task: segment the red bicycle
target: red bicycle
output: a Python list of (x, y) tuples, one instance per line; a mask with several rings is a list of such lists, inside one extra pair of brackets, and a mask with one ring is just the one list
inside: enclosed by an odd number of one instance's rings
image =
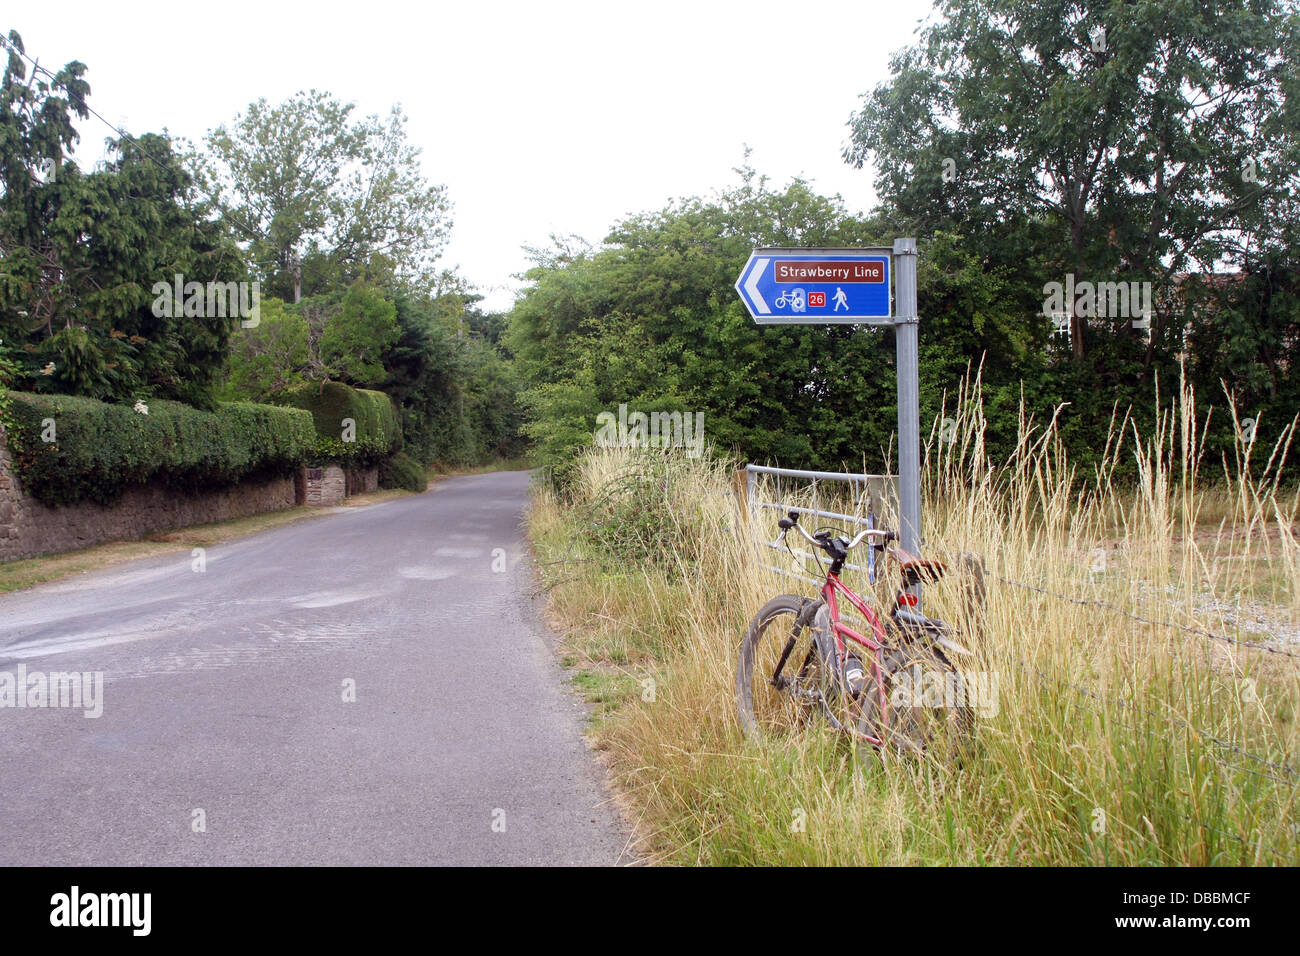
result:
[[(972, 712), (959, 671), (950, 658), (971, 653), (953, 639), (953, 627), (917, 612), (913, 584), (936, 581), (945, 572), (943, 563), (924, 560), (898, 547), (884, 548), (898, 536), (885, 529), (866, 528), (851, 540), (834, 528), (809, 533), (798, 524), (799, 512), (792, 511), (779, 522), (782, 543), (792, 529), (831, 558), (819, 599), (785, 593), (769, 601), (752, 620), (740, 650), (736, 687), (741, 724), (747, 736), (787, 729), (819, 711), (833, 727), (878, 748), (889, 747), (918, 754), (943, 752), (951, 754), (968, 739), (972, 728)], [(839, 578), (850, 551), (866, 540), (898, 565), (903, 580), (889, 615), (878, 615)], [(861, 631), (841, 621), (839, 598), (841, 594), (866, 622)]]

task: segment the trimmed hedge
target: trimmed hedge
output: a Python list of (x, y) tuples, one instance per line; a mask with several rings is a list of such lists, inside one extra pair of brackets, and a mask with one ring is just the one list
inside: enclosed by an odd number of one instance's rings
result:
[(398, 488), (419, 493), (427, 489), (428, 481), (425, 467), (404, 452), (400, 452), (380, 462), (378, 470), (379, 487), (384, 488)]
[[(313, 457), (314, 464), (332, 461), (344, 465), (367, 465), (374, 464), (402, 449), (402, 436), (393, 403), (385, 393), (367, 389), (356, 389), (342, 383), (332, 382), (323, 385), (308, 383), (278, 393), (269, 399), (272, 403), (306, 410), (311, 413), (317, 435)], [(351, 419), (353, 423), (350, 430), (344, 427), (345, 419)]]
[(127, 486), (157, 479), (179, 490), (192, 491), (232, 484), (244, 479), (284, 474), (306, 461), (315, 449), (316, 437), (310, 414), (295, 409), (247, 403), (221, 404), (215, 412), (207, 412), (173, 401), (151, 400), (146, 415), (126, 405), (110, 404), (83, 397), (10, 392), (5, 434), (22, 489), (47, 505), (59, 505), (87, 499), (109, 505)]

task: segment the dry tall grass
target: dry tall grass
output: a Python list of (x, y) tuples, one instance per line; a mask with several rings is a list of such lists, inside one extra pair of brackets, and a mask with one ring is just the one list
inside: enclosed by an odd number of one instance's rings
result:
[[(1249, 644), (1300, 654), (1300, 640), (1287, 644), (1300, 618), (1300, 552), (1295, 533), (1298, 501), (1275, 481), (1295, 424), (1259, 466), (1260, 450), (1244, 443), (1222, 477), (1205, 457), (1193, 396), (1184, 388), (1153, 435), (1140, 435), (1124, 420), (1114, 422), (1106, 465), (1087, 477), (1074, 474), (1052, 422), (1022, 420), (1019, 446), (1007, 463), (985, 459), (977, 382), (956, 401), (956, 440), (929, 442), (923, 519), (927, 554), (979, 552), (987, 566), (987, 600), (981, 621), (966, 619), (957, 575), (925, 590), (926, 611), (981, 631), (972, 668), (997, 675), (998, 712), (977, 722), (974, 753), (955, 770), (906, 760), (864, 761), (845, 737), (816, 726), (756, 742), (741, 739), (732, 687), (738, 647), (751, 614), (774, 593), (814, 589), (761, 568), (755, 544), (775, 537), (775, 512), (754, 523), (737, 505), (732, 462), (612, 449), (591, 452), (569, 502), (539, 489), (531, 520), (553, 607), (585, 689), (605, 706), (593, 732), (638, 820), (642, 852), (658, 862), (718, 864), (1293, 864), (1300, 861), (1295, 815), (1300, 661)], [(1121, 455), (1136, 456), (1140, 477), (1136, 487), (1119, 487), (1112, 475)], [(1129, 615), (1207, 630), (1229, 641), (1135, 619)]]

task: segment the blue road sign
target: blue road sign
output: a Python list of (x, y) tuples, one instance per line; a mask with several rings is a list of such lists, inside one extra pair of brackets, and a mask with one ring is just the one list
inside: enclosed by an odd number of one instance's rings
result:
[(891, 295), (892, 249), (759, 249), (752, 254), (735, 286), (751, 315), (758, 324), (892, 324)]

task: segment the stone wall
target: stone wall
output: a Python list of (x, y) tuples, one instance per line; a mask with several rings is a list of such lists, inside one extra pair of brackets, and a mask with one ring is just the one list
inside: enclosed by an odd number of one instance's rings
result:
[(378, 467), (345, 471), (337, 465), (298, 469), (296, 474), (265, 482), (244, 482), (230, 488), (198, 494), (184, 494), (154, 483), (129, 488), (110, 506), (81, 502), (56, 508), (45, 505), (21, 490), (0, 428), (0, 562), (89, 547), (109, 541), (138, 539), (151, 534), (289, 508), (296, 505), (331, 506), (340, 504), (347, 496), (378, 490)]
[(347, 494), (347, 485), (346, 476), (342, 468), (336, 465), (306, 469), (306, 495), (305, 504), (312, 506), (332, 506), (341, 503)]
[(0, 431), (0, 562), (83, 548), (113, 540), (138, 539), (149, 534), (289, 508), (299, 503), (294, 476), (259, 483), (245, 482), (228, 489), (192, 495), (182, 494), (151, 483), (129, 489), (110, 507), (84, 501), (55, 508), (44, 505), (21, 490)]
[(347, 481), (346, 496), (377, 491), (379, 487), (378, 482), (378, 466), (366, 469), (352, 470), (347, 471)]
[(311, 506), (332, 506), (340, 504), (346, 497), (378, 490), (378, 467), (345, 470), (336, 465), (303, 469), (305, 492), (304, 503)]

